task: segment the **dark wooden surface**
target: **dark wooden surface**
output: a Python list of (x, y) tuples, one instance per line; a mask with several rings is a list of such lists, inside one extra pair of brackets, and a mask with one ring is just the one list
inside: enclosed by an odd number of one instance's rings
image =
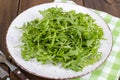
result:
[[(0, 0), (0, 50), (4, 52), (7, 57), (9, 58), (9, 54), (7, 50), (7, 48), (5, 42), (6, 33), (8, 28), (10, 24), (16, 16), (20, 14), (23, 11), (33, 6), (44, 3), (53, 2), (53, 0)], [(110, 14), (120, 18), (120, 0), (73, 0), (73, 1), (82, 6), (99, 10), (104, 11)], [(26, 76), (30, 78), (30, 80), (46, 80), (48, 79), (44, 79), (30, 74), (24, 71), (23, 71), (26, 75)], [(10, 72), (7, 66), (3, 64), (0, 64), (0, 66), (4, 68), (4, 69), (10, 73), (10, 78), (11, 76), (12, 80), (19, 80), (16, 76), (11, 73)], [(9, 59), (13, 64), (15, 63)]]

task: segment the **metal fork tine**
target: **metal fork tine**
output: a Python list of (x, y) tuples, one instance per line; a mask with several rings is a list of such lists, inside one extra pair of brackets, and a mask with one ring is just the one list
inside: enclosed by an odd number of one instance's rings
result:
[(0, 55), (4, 56), (6, 59), (6, 56), (2, 53), (4, 52), (0, 51)]
[(4, 55), (2, 51), (0, 51), (0, 54)]

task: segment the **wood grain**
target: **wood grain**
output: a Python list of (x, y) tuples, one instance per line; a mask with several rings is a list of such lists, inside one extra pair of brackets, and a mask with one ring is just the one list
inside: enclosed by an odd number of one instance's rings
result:
[(72, 0), (77, 4), (83, 6), (84, 4), (83, 0)]
[(86, 7), (95, 9), (103, 11), (108, 13), (114, 16), (119, 17), (120, 17), (120, 0), (100, 0), (102, 1), (98, 0), (84, 0), (85, 5), (83, 6), (87, 6)]
[(0, 50), (1, 50), (5, 53), (7, 54), (8, 53), (6, 49), (5, 39), (7, 30), (11, 22), (17, 15), (18, 4), (18, 0), (11, 0), (13, 1), (9, 0), (0, 0)]
[(20, 13), (25, 10), (33, 6), (40, 4), (51, 2), (55, 1), (53, 0), (20, 0), (19, 10), (18, 13)]

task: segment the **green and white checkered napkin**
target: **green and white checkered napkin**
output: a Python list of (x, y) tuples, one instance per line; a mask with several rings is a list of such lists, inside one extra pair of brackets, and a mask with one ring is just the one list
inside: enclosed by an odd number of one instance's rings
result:
[[(101, 11), (93, 10), (94, 11), (102, 17), (109, 26), (112, 32), (113, 40), (113, 46), (112, 51), (110, 55), (107, 59), (104, 64), (101, 64), (103, 65), (94, 71), (80, 78), (76, 78), (72, 80), (118, 80), (118, 79), (120, 75), (120, 18), (115, 17), (107, 13)], [(73, 1), (67, 0), (55, 0), (55, 2), (67, 2), (75, 4)]]

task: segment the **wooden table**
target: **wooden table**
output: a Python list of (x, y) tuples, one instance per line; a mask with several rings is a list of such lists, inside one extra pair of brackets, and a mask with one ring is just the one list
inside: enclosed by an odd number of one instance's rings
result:
[[(35, 5), (36, 5), (49, 2), (53, 2), (53, 0), (0, 0), (0, 50), (3, 51), (8, 58), (9, 54), (6, 48), (5, 39), (7, 30), (10, 24), (15, 17), (23, 11)], [(74, 0), (77, 4), (90, 8), (96, 9), (99, 10), (104, 11), (117, 17), (120, 17), (120, 0)], [(47, 80), (30, 74), (24, 71), (23, 71), (26, 75), (27, 76), (31, 79), (29, 80)], [(9, 72), (9, 71), (8, 67), (3, 64), (0, 64), (0, 66), (1, 66), (7, 71), (10, 73), (10, 78), (11, 76), (12, 80), (19, 80), (16, 76)], [(9, 60), (14, 64), (14, 63), (10, 58)]]

